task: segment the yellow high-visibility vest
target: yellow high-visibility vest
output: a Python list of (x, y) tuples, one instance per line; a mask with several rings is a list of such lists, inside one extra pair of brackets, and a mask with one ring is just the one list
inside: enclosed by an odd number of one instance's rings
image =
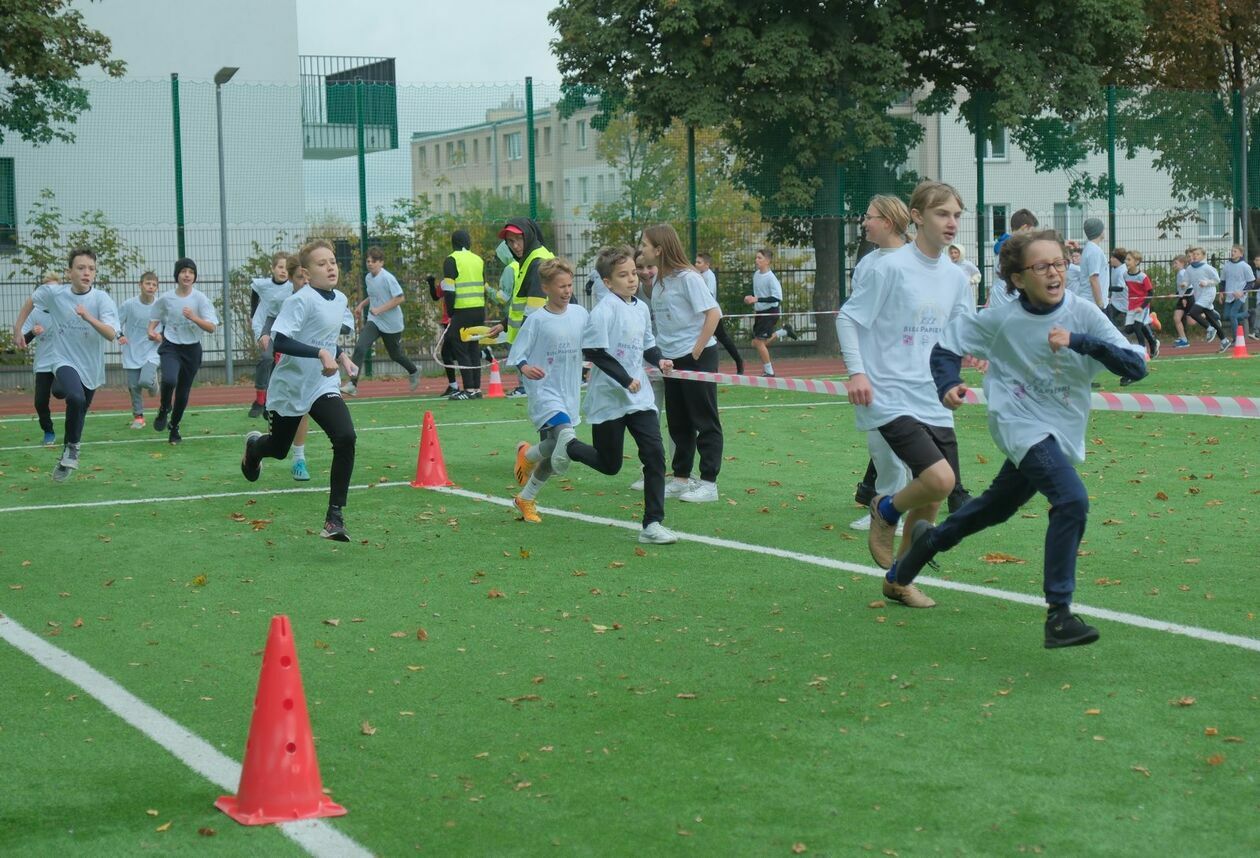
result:
[(481, 308), (485, 306), (484, 262), (481, 257), (466, 249), (453, 251), (450, 255), (457, 265), (457, 275), (455, 281), (455, 295), (454, 310)]
[(509, 343), (513, 343), (527, 314), (546, 304), (546, 296), (524, 296), (521, 292), (529, 267), (534, 261), (554, 258), (554, 254), (546, 248), (540, 246), (532, 251), (520, 264), (515, 276), (513, 293), (509, 311), (507, 338)]

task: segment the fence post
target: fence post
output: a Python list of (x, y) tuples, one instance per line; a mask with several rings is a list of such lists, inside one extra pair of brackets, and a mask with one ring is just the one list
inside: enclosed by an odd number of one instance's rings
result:
[(975, 160), (977, 176), (976, 200), (977, 248), (977, 267), (980, 272), (981, 279), (978, 285), (977, 300), (979, 307), (986, 303), (986, 288), (985, 265), (986, 258), (985, 213), (984, 159), (985, 151), (985, 143), (988, 131), (987, 124), (987, 114), (985, 102), (987, 94), (983, 92), (977, 92), (973, 100), (974, 106), (974, 126)]
[[(359, 253), (361, 262), (366, 272), (366, 257), (368, 246), (368, 238), (365, 148), (365, 114), (363, 93), (364, 81), (356, 80), (354, 84), (356, 131), (356, 145), (359, 203), (359, 234), (360, 240)], [(373, 376), (373, 363), (371, 350), (365, 357), (365, 366), (359, 369), (368, 377)], [(356, 287), (343, 283), (343, 289), (351, 298), (352, 304), (357, 293)]]
[(1245, 254), (1248, 235), (1248, 209), (1247, 184), (1245, 100), (1241, 89), (1232, 92), (1232, 104), (1237, 130), (1234, 140), (1235, 155), (1234, 184), (1235, 203), (1234, 208), (1234, 242), (1243, 245)]
[(695, 130), (694, 126), (687, 125), (687, 168), (689, 236), (690, 258), (694, 261), (698, 252), (698, 223)]
[(529, 218), (537, 220), (536, 167), (535, 160), (536, 154), (534, 136), (535, 132), (532, 76), (525, 77), (526, 125), (527, 148), (528, 158), (528, 186)]
[(176, 221), (177, 254), (180, 259), (186, 256), (185, 220), (183, 190), (182, 140), (179, 94), (179, 78), (177, 73), (171, 73), (171, 98), (173, 129), (173, 149)]
[(837, 164), (837, 192), (836, 215), (839, 240), (838, 245), (838, 296), (837, 307), (843, 306), (846, 299), (847, 238), (846, 221), (846, 171), (843, 164)]
[(1106, 93), (1107, 112), (1106, 132), (1107, 136), (1108, 182), (1108, 235), (1112, 247), (1120, 246), (1116, 230), (1116, 99), (1115, 85), (1108, 85)]

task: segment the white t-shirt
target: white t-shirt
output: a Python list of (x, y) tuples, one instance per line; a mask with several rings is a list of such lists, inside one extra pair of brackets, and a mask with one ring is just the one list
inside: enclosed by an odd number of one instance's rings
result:
[[(718, 307), (703, 279), (694, 269), (684, 269), (663, 277), (658, 277), (652, 293), (651, 305), (656, 325), (656, 341), (664, 357), (671, 360), (691, 353), (703, 325), (707, 311)], [(715, 345), (716, 341), (711, 335), (706, 343), (705, 348)]]
[(22, 328), (22, 335), (29, 334), (37, 324), (44, 330), (30, 345), (34, 352), (33, 361), (33, 373), (56, 371), (56, 328), (51, 316), (44, 310), (37, 307), (32, 310)]
[(590, 313), (580, 305), (571, 302), (562, 313), (555, 313), (545, 306), (525, 319), (509, 352), (507, 363), (515, 367), (527, 364), (541, 368), (545, 374), (539, 381), (520, 375), (528, 396), (528, 412), (531, 423), (539, 430), (559, 413), (567, 413), (573, 426), (579, 423), (579, 406), (583, 360), (582, 349), (583, 333)]
[(292, 292), (292, 284), (287, 280), (283, 283), (276, 283), (272, 277), (254, 278), (251, 283), (251, 290), (260, 296), (258, 308), (262, 310), (264, 318), (277, 316), (282, 303)]
[(1106, 255), (1100, 246), (1092, 241), (1087, 241), (1082, 249), (1082, 256), (1081, 267), (1084, 280), (1084, 288), (1090, 301), (1094, 301), (1093, 289), (1090, 279), (1092, 275), (1097, 275), (1100, 289), (1105, 303), (1110, 279)]
[[(370, 308), (375, 309), (395, 298), (404, 294), (402, 289), (394, 275), (382, 268), (379, 275), (366, 274), (365, 279), (366, 291)], [(382, 314), (365, 316), (364, 321), (372, 321), (380, 332), (392, 334), (401, 333), (404, 328), (404, 317), (401, 305), (393, 308)]]
[(1183, 268), (1177, 272), (1175, 280), (1176, 286), (1176, 293), (1178, 297), (1189, 296), (1193, 294), (1188, 281), (1188, 272), (1186, 268)]
[[(582, 336), (582, 348), (602, 348), (617, 361), (632, 379), (638, 379), (641, 385), (638, 393), (632, 393), (596, 366), (592, 369), (583, 408), (587, 420), (593, 424), (618, 419), (632, 412), (656, 410), (655, 398), (644, 368), (643, 352), (659, 344), (652, 331), (651, 318), (646, 302), (636, 298), (628, 302), (614, 295), (607, 300), (602, 301), (591, 311)], [(659, 294), (659, 285), (653, 294)]]
[[(324, 297), (327, 293), (308, 286), (295, 293), (283, 303), (272, 329), (274, 334), (283, 334), (297, 341), (328, 351), (335, 356), (338, 340), (343, 326), (353, 331), (354, 321), (345, 294), (333, 289), (331, 298)], [(339, 374), (324, 377), (319, 359), (283, 354), (272, 373), (267, 392), (267, 408), (288, 417), (305, 415), (318, 398), (326, 394), (339, 392), (340, 379)]]
[(1123, 313), (1128, 311), (1128, 291), (1125, 278), (1126, 270), (1125, 266), (1121, 265), (1110, 269), (1111, 289), (1108, 300), (1109, 305), (1115, 310)]
[(589, 277), (589, 281), (591, 284), (592, 307), (599, 303), (605, 298), (612, 294), (596, 271), (592, 272)]
[[(849, 300), (869, 284), (871, 271), (885, 258), (899, 248), (878, 248), (863, 256), (858, 261), (851, 274), (851, 287)], [(836, 320), (837, 336), (842, 346), (842, 353), (848, 344), (844, 342), (839, 319), (839, 313), (837, 313)]]
[(84, 319), (74, 311), (80, 304), (100, 322), (117, 330), (119, 326), (117, 307), (111, 296), (99, 288), (92, 288), (84, 294), (75, 294), (68, 284), (43, 284), (32, 295), (34, 306), (47, 312), (57, 333), (53, 343), (52, 372), (63, 366), (70, 366), (76, 370), (84, 387), (95, 390), (105, 383), (104, 355), (106, 340)]
[(1079, 464), (1085, 461), (1085, 433), (1091, 402), (1090, 381), (1105, 368), (1098, 361), (1065, 347), (1053, 353), (1048, 342), (1049, 330), (1056, 325), (1074, 333), (1085, 334), (1140, 354), (1143, 350), (1129, 343), (1094, 303), (1067, 292), (1059, 306), (1046, 314), (1031, 313), (1019, 301), (973, 316), (961, 316), (950, 321), (942, 335), (941, 346), (957, 354), (968, 354), (991, 361), (983, 382), (988, 411), (988, 426), (995, 443), (1009, 460), (1018, 466), (1032, 446), (1052, 435), (1072, 462)]
[(709, 268), (700, 274), (715, 301), (717, 300), (717, 292), (718, 286), (715, 273)]
[(858, 349), (873, 391), (871, 406), (855, 406), (855, 421), (860, 430), (875, 429), (900, 416), (909, 416), (932, 426), (953, 427), (953, 415), (937, 399), (929, 365), (930, 353), (947, 321), (957, 316), (974, 313), (969, 283), (964, 273), (946, 257), (928, 258), (912, 242), (888, 255), (872, 269), (869, 284), (859, 290), (844, 304), (839, 313), (858, 327)]
[(1081, 264), (1069, 263), (1067, 274), (1068, 289), (1079, 297), (1092, 303), (1093, 299), (1092, 288)]
[(1211, 307), (1214, 302), (1220, 277), (1214, 267), (1204, 261), (1200, 263), (1192, 263), (1185, 269), (1187, 286), (1192, 290), (1194, 304), (1201, 307)]
[(1237, 300), (1232, 293), (1242, 292), (1252, 285), (1255, 279), (1255, 274), (1249, 264), (1241, 260), (1237, 262), (1231, 260), (1224, 263), (1221, 273), (1225, 295), (1225, 300)]
[(120, 330), (119, 334), (126, 337), (127, 343), (121, 346), (121, 354), (122, 366), (126, 369), (139, 369), (148, 364), (157, 364), (159, 360), (157, 343), (149, 339), (147, 334), (153, 302), (147, 304), (141, 301), (139, 297), (132, 297), (123, 303), (119, 309)]
[(993, 284), (988, 293), (988, 300), (986, 309), (995, 309), (1018, 300), (1018, 292), (1008, 292), (1007, 283), (1003, 280), (995, 278)]
[(163, 293), (155, 301), (150, 312), (150, 319), (160, 322), (159, 328), (165, 340), (174, 344), (185, 344), (200, 343), (204, 330), (183, 315), (183, 308), (188, 307), (200, 318), (217, 326), (219, 321), (212, 304), (206, 295), (194, 287), (187, 296), (180, 296), (174, 291)]
[[(753, 294), (757, 299), (753, 306), (754, 312), (762, 312), (770, 310), (780, 311), (783, 294), (781, 285), (776, 276), (772, 271), (762, 272), (758, 271), (754, 272), (752, 280)], [(774, 298), (778, 301), (767, 301), (766, 298)]]

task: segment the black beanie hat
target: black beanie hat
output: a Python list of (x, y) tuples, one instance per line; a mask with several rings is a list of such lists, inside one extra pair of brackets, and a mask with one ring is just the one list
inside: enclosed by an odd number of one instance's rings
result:
[(177, 282), (180, 272), (184, 269), (190, 269), (193, 271), (195, 280), (197, 273), (197, 268), (196, 263), (191, 259), (186, 257), (180, 259), (175, 263), (174, 272), (174, 277)]

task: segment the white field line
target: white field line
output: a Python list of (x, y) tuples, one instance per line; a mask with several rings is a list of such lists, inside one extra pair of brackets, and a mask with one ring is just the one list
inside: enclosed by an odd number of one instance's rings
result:
[[(438, 397), (429, 398), (413, 396), (411, 397), (375, 397), (360, 399), (351, 397), (346, 399), (347, 405), (351, 407), (401, 403), (415, 403), (420, 404), (430, 401), (436, 403), (442, 398)], [(239, 405), (190, 408), (185, 412), (189, 415), (237, 412), (247, 412), (250, 404), (248, 401)], [(88, 417), (131, 416), (131, 409), (107, 411), (90, 411)], [(24, 416), (13, 416), (0, 418), (0, 424), (35, 420), (35, 414)], [(54, 412), (55, 417), (62, 412)]]
[[(129, 692), (112, 679), (0, 613), (0, 638), (41, 665), (84, 691), (125, 722), (165, 749), (181, 762), (224, 792), (235, 793), (240, 779), (241, 765), (189, 730)], [(323, 820), (315, 819), (277, 825), (281, 832), (311, 855), (320, 858), (339, 858), (343, 856), (370, 858), (370, 851)]]

